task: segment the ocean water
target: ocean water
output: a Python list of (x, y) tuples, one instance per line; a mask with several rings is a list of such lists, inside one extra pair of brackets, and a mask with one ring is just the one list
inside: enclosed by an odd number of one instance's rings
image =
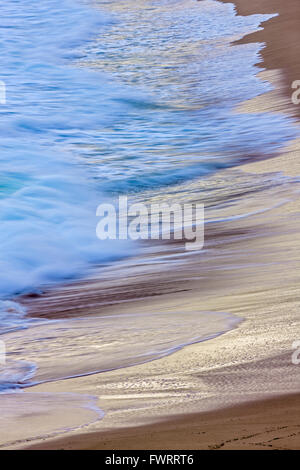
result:
[[(20, 293), (38, 291), (45, 286), (85, 274), (90, 266), (107, 262), (123, 256), (129, 256), (134, 249), (130, 243), (100, 242), (96, 237), (96, 209), (99, 203), (112, 200), (118, 194), (141, 194), (146, 191), (166, 188), (212, 174), (220, 169), (238, 165), (246, 160), (270, 156), (295, 134), (290, 119), (279, 114), (240, 114), (234, 111), (235, 104), (270, 90), (271, 86), (256, 76), (261, 44), (231, 46), (232, 42), (259, 28), (261, 23), (271, 17), (266, 15), (237, 16), (233, 6), (212, 0), (195, 1), (189, 0), (94, 1), (84, 0), (7, 0), (0, 5), (0, 78), (6, 85), (6, 104), (0, 105), (1, 152), (0, 161), (0, 300), (0, 328), (6, 334), (12, 330), (27, 327), (35, 345), (34, 326), (25, 322), (23, 309), (10, 299)], [(166, 349), (161, 335), (149, 340), (149, 356), (155, 344), (160, 344), (159, 355)], [(177, 338), (176, 333), (171, 350), (192, 341), (185, 334)], [(24, 379), (34, 370), (34, 360), (20, 365)], [(114, 357), (112, 366), (93, 364), (87, 372), (118, 366)], [(125, 356), (129, 344), (124, 339), (124, 349), (117, 354)], [(3, 377), (4, 390), (14, 380)], [(12, 364), (11, 377), (19, 377)], [(31, 357), (26, 348), (22, 345), (24, 354)], [(201, 332), (199, 339), (208, 336)], [(136, 357), (143, 353), (138, 349)]]
[(78, 0), (8, 1), (1, 5), (0, 51), (1, 79), (6, 84), (7, 104), (0, 107), (1, 148), (0, 252), (0, 296), (5, 297), (24, 291), (36, 289), (41, 285), (81, 273), (89, 263), (98, 263), (122, 254), (130, 248), (113, 242), (104, 246), (95, 238), (96, 206), (116, 192), (129, 193), (179, 182), (202, 175), (247, 158), (270, 153), (291, 135), (291, 130), (282, 116), (252, 116), (232, 114), (232, 106), (237, 102), (266, 91), (269, 86), (256, 78), (254, 66), (258, 59), (259, 45), (230, 47), (230, 42), (257, 28), (267, 16), (257, 15), (245, 18), (235, 16), (233, 7), (208, 0), (201, 2), (164, 1), (160, 2), (144, 1), (137, 3), (113, 1), (92, 3)]

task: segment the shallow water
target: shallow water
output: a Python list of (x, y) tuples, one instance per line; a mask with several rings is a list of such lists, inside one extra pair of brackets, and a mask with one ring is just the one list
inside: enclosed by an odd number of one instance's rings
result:
[[(0, 373), (7, 378), (2, 385), (2, 391), (14, 387), (15, 380), (18, 384), (16, 388), (26, 387), (39, 382), (60, 380), (65, 378), (86, 375), (130, 366), (146, 362), (168, 355), (189, 344), (206, 340), (231, 329), (239, 321), (224, 313), (208, 312), (171, 311), (167, 312), (153, 312), (117, 315), (101, 317), (91, 317), (50, 322), (45, 326), (44, 322), (37, 323), (28, 330), (25, 335), (22, 331), (6, 334), (7, 361), (3, 369), (0, 365)], [(9, 383), (9, 377), (14, 381)]]
[[(68, 393), (69, 394), (27, 393), (25, 394), (15, 393), (1, 395), (0, 448), (16, 445), (24, 445), (31, 440), (45, 437), (54, 438), (63, 433), (74, 430), (83, 429), (88, 425), (96, 422), (102, 419), (105, 414), (97, 407), (97, 398), (91, 396)], [(63, 423), (60, 419), (64, 416)]]

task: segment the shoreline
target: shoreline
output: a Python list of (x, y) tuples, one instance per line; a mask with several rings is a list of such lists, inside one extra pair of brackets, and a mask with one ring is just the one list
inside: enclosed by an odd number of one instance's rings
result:
[(269, 398), (210, 412), (175, 417), (171, 420), (163, 419), (158, 423), (112, 431), (84, 434), (75, 437), (70, 436), (28, 447), (27, 450), (55, 450), (59, 449), (70, 450), (198, 450), (293, 450), (299, 449), (300, 428), (297, 414), (300, 404), (300, 394)]
[(278, 14), (276, 16), (267, 21), (262, 24), (263, 29), (245, 36), (235, 44), (245, 44), (258, 42), (266, 44), (260, 53), (263, 62), (257, 65), (269, 71), (280, 71), (281, 75), (280, 92), (277, 96), (277, 100), (269, 110), (279, 112), (286, 112), (299, 120), (300, 116), (300, 106), (292, 103), (291, 97), (293, 92), (292, 83), (300, 78), (300, 64), (297, 59), (300, 53), (300, 46), (298, 34), (300, 23), (299, 17), (300, 9), (298, 0), (289, 0), (285, 2), (281, 0), (254, 0), (250, 3), (245, 0), (219, 0), (223, 3), (234, 3), (238, 15), (246, 16), (253, 14)]
[[(239, 327), (212, 340), (186, 347), (168, 357), (149, 363), (93, 376), (71, 379), (63, 383), (55, 382), (34, 387), (38, 393), (89, 393), (98, 397), (99, 407), (107, 413), (101, 422), (87, 427), (85, 433), (78, 431), (55, 440), (47, 439), (27, 448), (42, 449), (111, 449), (144, 449), (146, 441), (149, 449), (193, 449), (300, 448), (296, 410), (300, 403), (300, 369), (291, 363), (292, 343), (299, 329), (297, 298), (299, 294), (299, 242), (294, 238), (300, 227), (296, 216), (299, 205), (296, 197), (290, 196), (288, 184), (281, 192), (291, 199), (285, 204), (285, 211), (275, 207), (265, 215), (214, 227), (207, 254), (200, 259), (189, 260), (180, 273), (160, 272), (153, 266), (142, 271), (145, 282), (136, 290), (144, 295), (117, 305), (120, 312), (149, 311), (148, 299), (151, 298), (151, 308), (170, 310), (179, 308), (187, 302), (190, 310), (196, 309), (226, 312), (245, 319)], [(290, 165), (291, 152), (287, 151), (278, 157), (240, 167), (241, 173), (266, 173), (274, 171), (273, 162), (277, 171), (295, 175), (294, 167)], [(255, 1), (250, 6), (243, 0), (235, 1), (239, 14), (274, 13), (264, 8), (285, 7), (282, 0)], [(99, 308), (99, 280), (87, 288), (73, 292), (73, 308), (79, 312), (86, 308), (80, 299), (97, 298)], [(127, 277), (125, 266), (122, 289), (134, 288), (138, 274), (133, 266)], [(278, 110), (276, 99), (272, 93), (260, 96), (259, 100), (267, 110)], [(274, 19), (264, 24), (265, 29), (246, 38), (242, 41), (259, 41), (268, 39), (268, 23), (274, 24)], [(116, 304), (104, 304), (98, 309), (102, 316), (116, 311)], [(262, 52), (265, 63), (272, 64), (269, 41)], [(254, 99), (242, 105), (246, 112), (258, 106)], [(279, 94), (287, 99), (288, 86), (286, 81)], [(46, 302), (49, 309), (55, 307), (50, 295)], [(232, 265), (229, 272), (226, 259), (232, 254)], [(119, 288), (116, 284), (120, 279), (111, 282), (112, 292)], [(290, 112), (290, 108), (280, 103), (280, 111)], [(69, 287), (66, 297), (69, 303), (72, 287)], [(228, 177), (232, 169), (222, 173)], [(292, 150), (299, 155), (299, 146)], [(281, 17), (276, 17), (276, 29)], [(248, 260), (253, 257), (253, 267)], [(166, 421), (160, 418), (169, 415)], [(137, 424), (133, 429), (132, 422)]]

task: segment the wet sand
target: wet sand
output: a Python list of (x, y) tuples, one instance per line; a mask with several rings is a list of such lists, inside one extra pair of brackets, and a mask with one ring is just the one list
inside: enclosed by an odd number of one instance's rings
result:
[[(300, 389), (300, 367), (292, 363), (292, 344), (299, 336), (299, 246), (295, 242), (300, 223), (296, 218), (289, 224), (289, 217), (299, 209), (297, 199), (285, 205), (284, 212), (281, 207), (253, 219), (232, 223), (226, 234), (224, 225), (218, 236), (212, 238), (211, 246), (202, 259), (195, 257), (179, 271), (171, 274), (178, 291), (152, 297), (149, 303), (149, 297), (99, 308), (101, 314), (128, 312), (171, 311), (185, 309), (229, 312), (244, 320), (235, 329), (212, 340), (187, 347), (165, 358), (145, 364), (92, 376), (45, 384), (33, 388), (35, 392), (55, 395), (62, 392), (90, 394), (98, 397), (98, 405), (106, 415), (96, 424), (87, 426), (85, 435), (77, 430), (59, 441), (39, 440), (37, 448), (106, 448), (162, 448), (187, 448), (186, 435), (190, 436), (188, 448), (196, 449), (219, 446), (226, 441), (233, 448), (253, 448), (253, 442), (264, 446), (268, 440), (282, 438), (282, 447), (293, 448), (300, 444), (296, 434), (298, 415), (294, 412), (298, 402), (298, 394), (292, 403), (286, 394), (296, 394)], [(170, 272), (150, 272), (147, 265), (150, 290), (154, 289), (159, 275), (161, 289), (169, 284)], [(265, 408), (265, 398), (281, 395), (275, 416), (273, 404)], [(259, 440), (244, 439), (253, 434), (261, 435)], [(230, 426), (231, 418), (237, 423), (233, 430)], [(207, 425), (203, 431), (203, 412)], [(210, 432), (209, 438), (199, 432)], [(247, 402), (241, 408), (234, 405)], [(142, 435), (148, 440), (142, 444)], [(228, 267), (228, 257), (232, 263)]]
[[(64, 392), (89, 394), (98, 397), (99, 407), (106, 413), (104, 419), (87, 427), (84, 434), (79, 430), (57, 440), (38, 439), (35, 448), (134, 449), (217, 449), (300, 448), (300, 441), (298, 412), (300, 396), (300, 367), (292, 363), (292, 344), (300, 336), (299, 303), (300, 222), (297, 186), (284, 181), (274, 195), (285, 204), (279, 206), (272, 191), (264, 195), (264, 204), (270, 207), (269, 211), (249, 218), (212, 225), (203, 254), (184, 259), (178, 270), (154, 263), (117, 266), (107, 278), (106, 285), (97, 280), (82, 286), (74, 285), (60, 291), (59, 295), (50, 293), (38, 299), (26, 299), (33, 316), (39, 311), (41, 316), (55, 315), (79, 315), (88, 310), (104, 315), (119, 312), (175, 311), (181, 309), (227, 312), (244, 320), (239, 327), (213, 340), (190, 346), (168, 357), (149, 363), (103, 374), (33, 387), (36, 392), (54, 394)], [(297, 1), (265, 0), (249, 2), (240, 0), (236, 2), (240, 14), (281, 12), (280, 16), (264, 24), (265, 30), (247, 37), (244, 41), (265, 41), (267, 46), (262, 52), (268, 78), (277, 86), (277, 90), (242, 105), (245, 112), (270, 110), (298, 114), (300, 108), (290, 104), (290, 81), (300, 79), (298, 45), (300, 14), (300, 6)], [(295, 176), (299, 173), (300, 144), (296, 141), (278, 157), (242, 167), (240, 178), (274, 173)], [(220, 173), (220, 178), (230, 179), (233, 169)], [(257, 206), (258, 196), (254, 196), (253, 207)]]
[(72, 437), (67, 437), (60, 440), (47, 443), (32, 448), (48, 450), (60, 449), (71, 450), (109, 450), (113, 449), (122, 450), (177, 450), (197, 449), (202, 450), (274, 450), (299, 449), (300, 429), (298, 414), (300, 403), (300, 395), (292, 395), (287, 397), (259, 401), (199, 415), (192, 414), (175, 418), (169, 421), (164, 421), (159, 424), (153, 424), (141, 427), (136, 427), (101, 433), (93, 433)]
[(299, 118), (300, 116), (300, 106), (293, 105), (291, 101), (291, 96), (293, 92), (292, 83), (300, 78), (300, 64), (299, 60), (300, 50), (299, 32), (300, 24), (300, 3), (296, 0), (255, 0), (248, 2), (245, 0), (236, 0), (232, 2), (228, 0), (221, 0), (225, 3), (235, 3), (238, 15), (263, 14), (277, 14), (279, 15), (264, 23), (262, 30), (246, 36), (237, 43), (244, 44), (251, 42), (256, 42), (265, 43), (265, 46), (261, 53), (263, 62), (258, 65), (269, 70), (279, 70), (281, 73), (281, 80), (280, 91), (282, 95), (273, 105), (273, 111), (288, 111)]

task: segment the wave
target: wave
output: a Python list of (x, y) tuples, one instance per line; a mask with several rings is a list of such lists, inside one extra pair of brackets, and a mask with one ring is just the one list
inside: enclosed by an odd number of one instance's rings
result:
[[(0, 53), (1, 77), (7, 88), (7, 103), (0, 108), (1, 151), (0, 210), (0, 295), (3, 300), (25, 291), (37, 290), (48, 284), (83, 274), (90, 264), (101, 263), (130, 254), (132, 246), (125, 242), (100, 242), (96, 237), (96, 206), (118, 193), (134, 193), (157, 187), (168, 186), (210, 173), (260, 155), (269, 155), (294, 135), (289, 118), (276, 115), (239, 115), (232, 112), (234, 103), (266, 91), (270, 86), (254, 77), (260, 46), (255, 44), (231, 47), (232, 40), (258, 28), (261, 22), (271, 16), (257, 15), (244, 18), (236, 16), (233, 7), (212, 1), (194, 2), (188, 10), (181, 2), (172, 10), (169, 3), (156, 4), (156, 21), (148, 21), (153, 11), (143, 10), (143, 16), (132, 5), (124, 10), (116, 8), (119, 2), (104, 3), (105, 13), (87, 2), (63, 0), (46, 0), (42, 2), (31, 0), (8, 0), (1, 6)], [(239, 71), (234, 77), (231, 70)], [(137, 50), (137, 33), (140, 46)]]

